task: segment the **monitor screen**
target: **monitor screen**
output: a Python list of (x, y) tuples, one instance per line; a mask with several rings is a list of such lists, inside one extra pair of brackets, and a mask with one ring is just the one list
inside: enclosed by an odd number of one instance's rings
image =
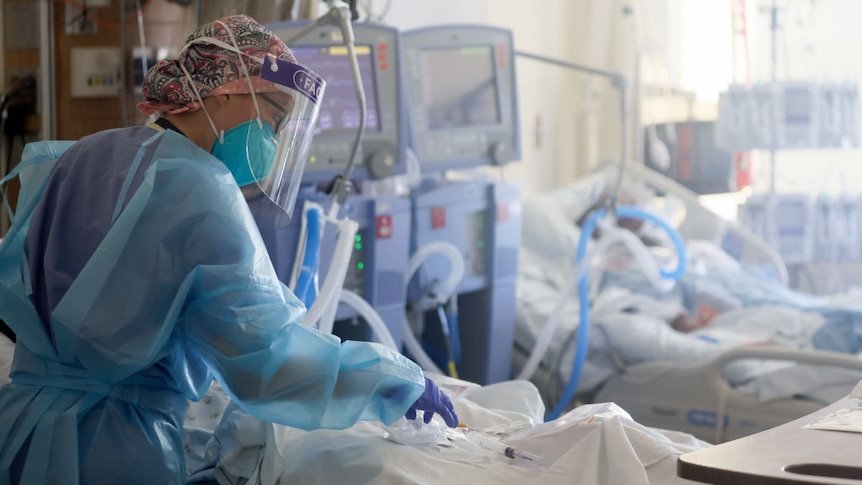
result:
[[(356, 130), (359, 126), (360, 112), (346, 46), (297, 46), (292, 49), (299, 63), (311, 69), (327, 82), (319, 114), (315, 134), (338, 134)], [(357, 45), (355, 48), (366, 99), (366, 130), (380, 130), (375, 87), (373, 60), (371, 45)]]
[(475, 46), (421, 50), (420, 56), (428, 129), (439, 130), (481, 125), (497, 125), (501, 122), (494, 65), (494, 54), (491, 46)]
[(513, 40), (511, 30), (489, 26), (464, 24), (426, 27), (402, 33), (402, 64), (405, 80), (405, 91), (410, 114), (411, 144), (424, 173), (430, 173), (470, 168), (486, 165), (501, 165), (516, 160), (520, 153), (520, 140)]

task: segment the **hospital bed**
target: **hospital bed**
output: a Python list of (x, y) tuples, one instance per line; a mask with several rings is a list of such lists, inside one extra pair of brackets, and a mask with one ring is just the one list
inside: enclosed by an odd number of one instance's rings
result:
[[(685, 431), (714, 444), (748, 435), (806, 415), (844, 396), (862, 376), (862, 361), (856, 357), (855, 328), (862, 324), (862, 307), (798, 293), (786, 288), (786, 271), (777, 254), (750, 232), (707, 211), (688, 190), (643, 167), (628, 167), (620, 203), (638, 204), (674, 222), (690, 248), (688, 273), (670, 291), (658, 291), (622, 252), (612, 253), (591, 269), (590, 333), (586, 361), (580, 372), (575, 402), (615, 402), (632, 414), (635, 420), (646, 425)], [(549, 405), (559, 400), (572, 375), (579, 320), (577, 296), (570, 292), (575, 250), (580, 236), (576, 223), (605, 196), (618, 172), (606, 167), (567, 187), (524, 200), (524, 229), (520, 259), (514, 372), (519, 377), (552, 314), (561, 316), (540, 365), (530, 376)], [(681, 316), (688, 317), (687, 325), (674, 328)], [(641, 239), (649, 239), (649, 228), (641, 227)]]
[[(694, 483), (676, 476), (676, 462), (680, 455), (711, 446), (689, 434), (650, 428), (637, 423), (622, 408), (609, 402), (578, 407), (552, 423), (543, 423), (544, 405), (536, 387), (527, 381), (509, 381), (484, 387), (443, 376), (431, 376), (453, 400), (463, 427), (451, 430), (437, 417), (427, 425), (402, 419), (388, 426), (378, 422), (361, 422), (346, 430), (304, 431), (255, 420), (234, 406), (216, 383), (199, 402), (189, 403), (183, 434), (189, 483), (223, 484), (246, 483), (291, 483), (314, 484), (349, 483), (504, 483), (570, 484), (574, 483), (685, 484)], [(15, 344), (0, 334), (0, 383), (7, 382)]]

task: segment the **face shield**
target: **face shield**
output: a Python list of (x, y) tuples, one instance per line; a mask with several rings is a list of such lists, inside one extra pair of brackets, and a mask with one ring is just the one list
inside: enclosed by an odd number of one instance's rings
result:
[(290, 221), (310, 147), (325, 85), (324, 80), (307, 68), (269, 56), (265, 56), (260, 77), (274, 84), (278, 91), (252, 93), (258, 117), (237, 128), (245, 130), (247, 155), (240, 158), (248, 165), (232, 171), (237, 178), (259, 224), (281, 226)]

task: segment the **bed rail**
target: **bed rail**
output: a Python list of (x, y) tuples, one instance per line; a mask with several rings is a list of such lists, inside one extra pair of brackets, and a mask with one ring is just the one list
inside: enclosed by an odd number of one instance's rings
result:
[[(758, 345), (733, 348), (700, 366), (704, 374), (723, 381), (722, 372), (727, 365), (735, 361), (752, 359), (757, 360), (764, 360), (787, 361), (803, 364), (839, 367), (862, 372), (862, 359), (854, 355), (850, 354), (821, 350), (802, 350), (782, 348), (768, 345)], [(731, 388), (728, 383), (725, 390), (720, 393), (716, 408), (717, 416), (715, 428), (715, 443), (723, 442), (725, 416), (727, 409), (727, 398)]]

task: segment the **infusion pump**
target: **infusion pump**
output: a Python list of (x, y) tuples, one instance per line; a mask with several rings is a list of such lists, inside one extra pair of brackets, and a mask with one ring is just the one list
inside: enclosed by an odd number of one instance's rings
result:
[(858, 85), (852, 82), (834, 83), (818, 83), (798, 81), (755, 84), (751, 86), (733, 85), (719, 96), (719, 110), (716, 134), (717, 145), (734, 151), (805, 148), (847, 148), (860, 146), (860, 106)]

